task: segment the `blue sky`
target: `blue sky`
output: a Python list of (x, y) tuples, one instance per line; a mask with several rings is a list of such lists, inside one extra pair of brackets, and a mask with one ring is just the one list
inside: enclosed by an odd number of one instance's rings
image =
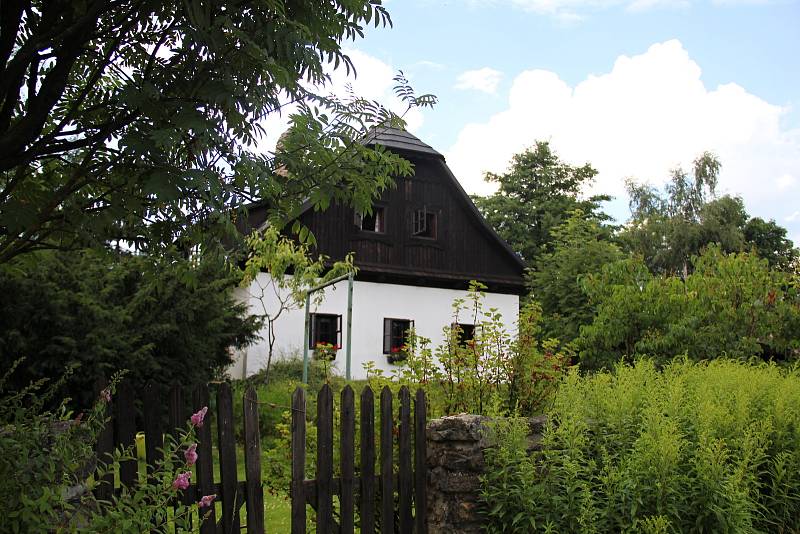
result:
[[(800, 1), (742, 0), (693, 1), (657, 0), (391, 0), (386, 2), (395, 26), (368, 30), (366, 38), (348, 45), (359, 75), (353, 84), (358, 93), (391, 103), (391, 75), (402, 68), (417, 91), (435, 93), (441, 101), (434, 109), (407, 115), (410, 130), (442, 152), (467, 191), (486, 194), (492, 189), (481, 180), (484, 171), (503, 171), (512, 155), (539, 139), (549, 139), (559, 154), (572, 164), (591, 162), (600, 172), (593, 191), (607, 192), (618, 198), (607, 207), (621, 221), (628, 215), (622, 180), (628, 176), (660, 186), (675, 165), (690, 166), (692, 159), (705, 150), (713, 150), (722, 160), (720, 192), (741, 195), (750, 214), (773, 219), (789, 229), (789, 236), (800, 245)], [(344, 75), (335, 73), (334, 86), (344, 84)]]

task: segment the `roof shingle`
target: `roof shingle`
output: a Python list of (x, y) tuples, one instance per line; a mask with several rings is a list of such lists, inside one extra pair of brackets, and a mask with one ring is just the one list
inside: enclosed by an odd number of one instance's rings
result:
[(440, 153), (409, 132), (397, 128), (387, 127), (377, 127), (368, 134), (366, 142), (367, 145), (376, 144), (391, 148), (413, 152), (423, 153), (443, 157)]

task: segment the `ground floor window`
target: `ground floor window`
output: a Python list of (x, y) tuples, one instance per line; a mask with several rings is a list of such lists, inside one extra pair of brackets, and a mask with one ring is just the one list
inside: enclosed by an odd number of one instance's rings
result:
[(313, 313), (315, 314), (310, 314), (310, 326), (308, 344), (309, 342), (309, 349), (315, 349), (318, 344), (326, 344), (338, 347), (341, 347), (342, 315)]
[(407, 319), (384, 318), (383, 343), (383, 353), (396, 355), (402, 352), (407, 343), (409, 330), (413, 329), (414, 321)]

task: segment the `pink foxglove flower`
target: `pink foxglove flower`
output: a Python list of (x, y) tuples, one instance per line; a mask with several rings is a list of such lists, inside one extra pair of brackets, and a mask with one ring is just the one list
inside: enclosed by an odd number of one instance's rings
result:
[(185, 460), (188, 466), (191, 466), (195, 464), (198, 458), (198, 455), (196, 451), (197, 445), (196, 443), (192, 443), (187, 449), (184, 453)]
[(109, 389), (105, 387), (100, 393), (100, 397), (104, 402), (109, 403), (111, 402), (111, 393)]
[(197, 504), (198, 507), (203, 508), (208, 507), (212, 504), (216, 497), (216, 494), (210, 494), (212, 495), (207, 495), (203, 496)]
[(208, 407), (203, 407), (202, 409), (192, 415), (190, 419), (193, 426), (198, 427), (202, 427), (204, 418), (208, 410)]
[(188, 472), (179, 473), (176, 477), (172, 484), (173, 489), (178, 490), (184, 490), (188, 488), (190, 484), (189, 480), (191, 477), (191, 472), (187, 471)]

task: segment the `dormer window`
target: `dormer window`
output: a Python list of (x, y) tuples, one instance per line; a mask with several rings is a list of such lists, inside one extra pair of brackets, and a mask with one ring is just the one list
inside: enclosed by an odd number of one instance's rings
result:
[(380, 206), (373, 206), (371, 214), (367, 213), (363, 214), (355, 213), (354, 223), (360, 230), (370, 232), (381, 233), (385, 233), (385, 208)]
[(421, 237), (425, 238), (436, 239), (437, 235), (437, 220), (436, 213), (430, 211), (426, 208), (414, 211), (413, 230), (412, 235), (416, 237)]

